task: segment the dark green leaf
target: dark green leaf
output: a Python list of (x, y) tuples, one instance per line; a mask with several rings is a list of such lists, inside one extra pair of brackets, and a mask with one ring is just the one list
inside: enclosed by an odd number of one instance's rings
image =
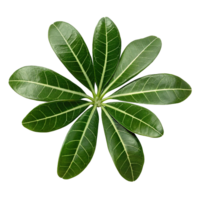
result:
[(145, 38), (133, 41), (126, 47), (122, 55), (118, 66), (115, 73), (106, 89), (104, 90), (103, 95), (107, 92), (120, 86), (129, 80), (134, 77), (142, 71), (154, 61), (160, 51), (161, 47), (161, 40), (158, 38), (154, 36), (150, 36)]
[(113, 102), (112, 103), (102, 104), (106, 107), (105, 108), (114, 119), (116, 120), (123, 126), (130, 131), (134, 133), (146, 136), (155, 138), (156, 137), (161, 137), (163, 134), (163, 128), (161, 123), (155, 114), (154, 114), (149, 110), (145, 108), (132, 104), (128, 103), (116, 102), (117, 103)]
[(156, 74), (154, 75), (150, 75), (143, 77), (128, 84), (107, 98), (110, 99), (116, 99), (126, 101), (139, 103), (154, 104), (170, 104), (182, 102), (184, 100), (191, 94), (191, 88), (188, 83), (185, 82), (185, 81), (178, 77), (174, 75), (168, 74)]
[(61, 178), (65, 179), (69, 179), (74, 177), (81, 173), (84, 170), (91, 160), (95, 150), (97, 137), (98, 127), (98, 123), (99, 119), (98, 114), (96, 107), (92, 107), (85, 112), (73, 125), (69, 131), (67, 135), (61, 150), (59, 159), (58, 164), (58, 174)]
[(65, 100), (75, 100), (80, 99), (86, 97), (88, 97), (81, 88), (80, 88), (69, 80), (55, 72), (49, 69), (43, 67), (33, 66), (26, 66), (19, 69), (13, 73), (9, 80), (9, 83), (13, 90), (22, 96), (31, 99), (42, 101)]
[(48, 35), (49, 37), (49, 41), (54, 51), (58, 57), (68, 70), (84, 85), (93, 92), (94, 92), (93, 85), (94, 87), (94, 71), (91, 57), (87, 47), (82, 37), (78, 31), (72, 26), (69, 24), (65, 22), (56, 22), (50, 26)]
[(59, 129), (69, 124), (70, 123), (87, 108), (90, 104), (89, 102), (81, 100), (77, 101), (70, 101), (72, 102), (64, 101), (59, 101), (42, 104), (33, 109), (24, 119), (22, 122), (23, 126), (33, 131), (40, 132), (48, 132)]
[(121, 40), (119, 32), (115, 24), (107, 17), (101, 19), (100, 20), (97, 25), (94, 33), (93, 42), (93, 55), (94, 65), (96, 80), (97, 85), (99, 89), (99, 93), (101, 90), (109, 80), (112, 76), (115, 71), (116, 68), (119, 60), (121, 49)]
[(102, 112), (102, 116), (103, 124), (107, 142), (108, 148), (115, 165), (122, 177), (129, 181), (133, 181), (137, 179), (139, 176), (142, 170), (144, 162), (144, 156), (141, 144), (135, 135), (135, 134), (129, 132), (113, 119), (103, 107)]

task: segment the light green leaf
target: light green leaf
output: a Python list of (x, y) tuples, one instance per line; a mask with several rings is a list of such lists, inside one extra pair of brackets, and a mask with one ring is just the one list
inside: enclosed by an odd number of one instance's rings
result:
[(100, 94), (101, 90), (109, 80), (112, 76), (115, 71), (116, 68), (119, 60), (121, 49), (121, 40), (119, 32), (115, 24), (107, 17), (101, 19), (100, 20), (97, 25), (94, 33), (93, 42), (93, 56), (95, 73), (97, 86), (99, 88), (99, 92)]
[(142, 147), (139, 141), (135, 135), (135, 134), (129, 132), (113, 119), (103, 107), (102, 110), (102, 117), (104, 129), (106, 137), (107, 143), (108, 148), (114, 163), (118, 171), (121, 175), (124, 178), (129, 181), (135, 181), (139, 176), (142, 170), (144, 162), (144, 156)]
[(75, 100), (80, 99), (85, 97), (89, 98), (88, 97), (84, 92), (83, 90), (66, 78), (51, 70), (43, 67), (33, 66), (26, 66), (19, 69), (13, 73), (9, 80), (9, 83), (13, 90), (22, 96), (31, 99), (41, 101), (65, 100)]
[(42, 104), (33, 109), (23, 120), (22, 122), (23, 126), (30, 130), (38, 132), (48, 132), (59, 129), (69, 124), (70, 123), (87, 108), (90, 104), (89, 102), (81, 100), (77, 101), (70, 101), (72, 102), (64, 101), (59, 101)]
[(118, 66), (115, 73), (102, 95), (103, 96), (109, 91), (114, 89), (123, 84), (129, 80), (134, 77), (142, 71), (154, 61), (160, 51), (161, 47), (161, 40), (158, 38), (154, 36), (150, 36), (145, 38), (133, 41), (126, 47), (122, 55)]
[(185, 81), (178, 77), (174, 75), (168, 74), (153, 74), (155, 75), (150, 75), (143, 77), (128, 84), (111, 95), (110, 97), (106, 98), (107, 99), (117, 99), (119, 100), (132, 102), (150, 104), (170, 104), (182, 102), (184, 100), (191, 94), (191, 88), (188, 83), (185, 82)]
[(60, 60), (69, 71), (84, 85), (93, 92), (94, 92), (94, 71), (91, 57), (87, 47), (82, 37), (78, 31), (71, 25), (65, 22), (56, 22), (50, 26), (48, 35), (49, 37), (49, 41), (54, 51)]
[(84, 170), (91, 160), (95, 150), (97, 137), (98, 127), (98, 123), (99, 119), (96, 107), (94, 106), (86, 111), (73, 125), (69, 131), (63, 144), (60, 154), (58, 163), (58, 167), (57, 171), (59, 176), (60, 177), (64, 179), (69, 179), (74, 177), (81, 173)]
[(154, 115), (151, 111), (147, 109), (133, 104), (120, 102), (113, 102), (111, 103), (104, 104), (102, 105), (106, 107), (105, 108), (114, 119), (123, 126), (130, 131), (137, 134), (155, 138), (157, 137), (161, 137), (163, 134), (163, 128), (161, 123), (155, 114)]

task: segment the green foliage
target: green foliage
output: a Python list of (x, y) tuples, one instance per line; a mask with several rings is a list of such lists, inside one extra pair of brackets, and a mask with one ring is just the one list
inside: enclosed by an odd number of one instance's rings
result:
[[(93, 96), (89, 96), (78, 86), (66, 78), (51, 70), (43, 67), (33, 66), (26, 66), (19, 69), (13, 73), (9, 80), (9, 83), (13, 90), (22, 96), (30, 99), (48, 102), (38, 106), (28, 113), (22, 122), (23, 126), (30, 130), (37, 132), (50, 132), (61, 128), (67, 125), (77, 118), (89, 105), (90, 107), (76, 121), (69, 131), (63, 144), (60, 154), (58, 164), (58, 175), (64, 179), (69, 179), (75, 177), (83, 171), (92, 159), (96, 146), (99, 120), (97, 107), (102, 107), (102, 120), (108, 148), (114, 163), (119, 173), (128, 181), (133, 181), (138, 178), (142, 170), (144, 162), (144, 155), (142, 147), (138, 139), (135, 134), (146, 136), (154, 138), (162, 136), (164, 132), (162, 125), (156, 115), (149, 110), (140, 106), (129, 103), (117, 102), (106, 103), (105, 100), (114, 99), (130, 102), (152, 104), (170, 104), (182, 102), (191, 94), (191, 87), (183, 80), (175, 75), (167, 74), (157, 74), (145, 76), (127, 84), (109, 96), (104, 98), (106, 93), (120, 86), (138, 74), (154, 61), (161, 48), (161, 40), (155, 36), (151, 36), (131, 42), (125, 49), (120, 58), (121, 48), (121, 40), (119, 32), (115, 24), (108, 17), (100, 19), (95, 30), (93, 40), (93, 62), (86, 45), (83, 39), (77, 30), (69, 24), (64, 22), (56, 22), (49, 27), (49, 41), (53, 49), (57, 56), (64, 65), (74, 76), (79, 81), (91, 91)], [(97, 85), (98, 91), (95, 92), (94, 84)], [(84, 98), (91, 101), (80, 100)]]

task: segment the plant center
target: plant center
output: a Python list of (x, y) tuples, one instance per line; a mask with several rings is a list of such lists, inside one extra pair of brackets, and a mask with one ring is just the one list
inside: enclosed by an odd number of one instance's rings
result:
[(97, 107), (101, 107), (101, 105), (102, 101), (98, 98), (100, 97), (96, 97), (93, 102), (93, 104), (97, 106)]

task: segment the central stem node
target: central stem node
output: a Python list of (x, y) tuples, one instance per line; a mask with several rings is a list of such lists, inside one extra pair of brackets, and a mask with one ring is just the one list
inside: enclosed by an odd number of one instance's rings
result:
[(97, 107), (101, 107), (101, 105), (102, 101), (98, 98), (100, 97), (96, 97), (93, 102), (93, 104), (97, 106)]

